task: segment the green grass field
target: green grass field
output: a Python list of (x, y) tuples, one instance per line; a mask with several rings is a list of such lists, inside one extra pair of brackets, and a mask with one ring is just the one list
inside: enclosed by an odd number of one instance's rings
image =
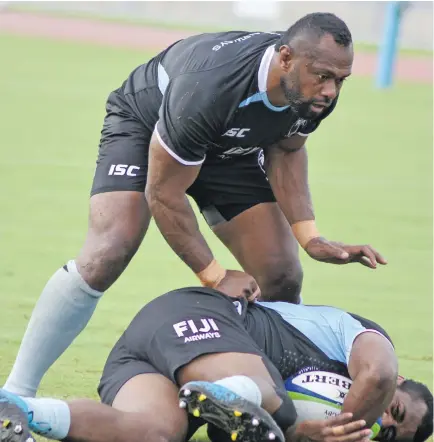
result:
[[(389, 259), (389, 265), (373, 271), (357, 265), (339, 267), (315, 262), (302, 255), (305, 271), (304, 302), (332, 304), (367, 316), (381, 323), (394, 339), (399, 357), (401, 374), (414, 377), (432, 386), (432, 331), (433, 323), (432, 288), (432, 87), (400, 82), (392, 91), (375, 91), (371, 79), (352, 78), (346, 85), (337, 111), (324, 123), (309, 143), (311, 187), (319, 226), (327, 237), (348, 242), (370, 242)], [(0, 143), (1, 149), (0, 286), (2, 350), (0, 354), (0, 383), (7, 377), (33, 306), (51, 274), (79, 251), (86, 232), (88, 200), (106, 98), (112, 89), (119, 86), (131, 69), (153, 54), (0, 35), (1, 72)], [(130, 320), (144, 303), (170, 289), (196, 283), (196, 279), (171, 251), (153, 224), (140, 251), (119, 281), (107, 292), (88, 327), (44, 379), (39, 393), (59, 397), (96, 397), (96, 386), (108, 352)], [(219, 259), (228, 266), (237, 265), (226, 249), (219, 243), (201, 220), (202, 229)]]

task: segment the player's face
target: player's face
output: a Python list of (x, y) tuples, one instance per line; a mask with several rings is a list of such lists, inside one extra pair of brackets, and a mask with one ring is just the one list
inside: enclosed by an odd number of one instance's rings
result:
[(331, 36), (325, 35), (308, 54), (293, 58), (291, 69), (281, 77), (281, 86), (288, 101), (301, 118), (314, 118), (325, 112), (339, 93), (344, 81), (351, 73), (353, 58), (353, 50), (351, 45), (346, 48), (338, 45)]
[(402, 440), (412, 440), (423, 418), (427, 411), (427, 406), (423, 400), (415, 400), (406, 392), (402, 391), (398, 388), (390, 405), (386, 410), (382, 417), (382, 428), (376, 439), (381, 442), (390, 442)]

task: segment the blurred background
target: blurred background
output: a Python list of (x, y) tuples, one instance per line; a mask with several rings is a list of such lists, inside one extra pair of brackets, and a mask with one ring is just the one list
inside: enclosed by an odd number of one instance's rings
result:
[[(35, 302), (49, 277), (80, 250), (86, 233), (89, 192), (93, 176), (106, 99), (110, 91), (120, 86), (131, 70), (174, 41), (197, 32), (233, 29), (260, 30), (284, 30), (306, 13), (317, 11), (334, 12), (346, 21), (354, 36), (356, 52), (353, 77), (345, 84), (338, 108), (309, 139), (310, 181), (318, 225), (327, 238), (352, 243), (371, 243), (389, 260), (389, 265), (373, 271), (358, 265), (334, 266), (318, 263), (301, 254), (305, 274), (303, 302), (335, 305), (378, 321), (388, 330), (396, 344), (402, 374), (432, 384), (433, 322), (433, 156), (433, 2), (405, 2), (392, 12), (390, 2), (243, 1), (231, 2), (0, 2), (0, 286), (2, 350), (0, 354), (0, 384), (7, 377)], [(143, 245), (124, 274), (104, 296), (89, 326), (48, 373), (41, 386), (40, 395), (96, 398), (96, 387), (107, 353), (139, 308), (151, 299), (171, 289), (198, 282), (170, 249), (152, 223)], [(239, 266), (208, 229), (198, 213), (201, 229), (219, 260), (235, 269)], [(398, 31), (397, 57), (393, 57), (393, 35)]]

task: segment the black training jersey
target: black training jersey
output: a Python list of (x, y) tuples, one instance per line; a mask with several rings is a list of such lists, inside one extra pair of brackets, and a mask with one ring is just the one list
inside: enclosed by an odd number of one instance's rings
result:
[(296, 374), (303, 370), (308, 369), (331, 372), (349, 377), (347, 367), (353, 342), (358, 335), (369, 330), (381, 334), (393, 345), (389, 336), (381, 327), (374, 322), (333, 307), (322, 306), (297, 305), (284, 302), (259, 302), (252, 304), (237, 301), (233, 302), (242, 316), (249, 333), (256, 342), (277, 368), (284, 379)]
[[(332, 112), (336, 102), (315, 120), (300, 119), (289, 106), (275, 107), (268, 100), (266, 90), (268, 72), (276, 44), (282, 36), (277, 32), (256, 32), (232, 31), (231, 32), (200, 34), (177, 42), (134, 71), (121, 88), (128, 102), (140, 118), (148, 125), (156, 123), (156, 133), (162, 146), (182, 164), (190, 165), (201, 164), (207, 155), (223, 158), (251, 153), (271, 145), (294, 134), (306, 136), (315, 130), (323, 119)], [(150, 88), (158, 88), (161, 93), (161, 98), (152, 98), (145, 92)]]

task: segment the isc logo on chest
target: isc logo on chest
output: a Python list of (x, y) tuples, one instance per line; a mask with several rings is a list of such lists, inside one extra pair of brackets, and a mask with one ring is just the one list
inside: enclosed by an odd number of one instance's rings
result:
[(247, 135), (244, 135), (252, 129), (249, 128), (232, 128), (223, 134), (223, 136), (239, 138), (243, 138)]
[(176, 335), (180, 338), (184, 338), (184, 343), (195, 341), (211, 339), (220, 338), (219, 328), (213, 319), (201, 319), (194, 321), (192, 320), (182, 321), (173, 325)]

